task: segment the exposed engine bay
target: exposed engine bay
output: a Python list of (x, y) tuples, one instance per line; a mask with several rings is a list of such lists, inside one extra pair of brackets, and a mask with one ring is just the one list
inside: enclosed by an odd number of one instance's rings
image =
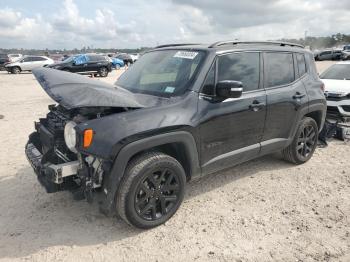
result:
[(80, 199), (84, 197), (92, 201), (92, 192), (102, 186), (103, 178), (104, 173), (109, 171), (111, 166), (109, 162), (90, 155), (85, 155), (77, 152), (75, 148), (76, 134), (74, 129), (75, 125), (82, 123), (89, 120), (103, 117), (108, 115), (127, 111), (127, 108), (109, 107), (92, 107), (71, 109), (69, 110), (59, 105), (49, 105), (49, 112), (45, 118), (41, 118), (35, 125), (36, 132), (32, 133), (26, 147), (26, 154), (29, 160), (36, 172), (39, 180), (49, 194), (50, 193), (65, 190), (70, 190), (75, 193), (75, 197)]

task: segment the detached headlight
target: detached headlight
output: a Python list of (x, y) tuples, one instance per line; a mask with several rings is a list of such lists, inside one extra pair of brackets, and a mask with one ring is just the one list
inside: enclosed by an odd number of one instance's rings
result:
[(76, 132), (74, 128), (77, 124), (75, 122), (71, 121), (65, 125), (64, 132), (64, 136), (65, 142), (69, 150), (75, 153), (77, 153), (77, 151), (75, 147), (76, 145)]

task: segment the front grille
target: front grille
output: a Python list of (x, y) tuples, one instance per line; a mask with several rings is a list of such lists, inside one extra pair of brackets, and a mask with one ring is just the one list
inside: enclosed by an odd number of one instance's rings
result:
[(331, 101), (340, 101), (345, 100), (350, 98), (344, 97), (332, 97), (328, 96), (327, 98), (326, 96), (326, 100)]
[(327, 109), (328, 114), (329, 113), (338, 114), (339, 112), (338, 107), (334, 106), (328, 106)]
[(326, 99), (329, 101), (341, 101), (350, 99), (350, 94), (345, 96), (337, 93), (326, 93)]
[[(49, 155), (50, 161), (51, 163), (58, 164), (62, 162), (67, 162), (67, 160), (76, 160), (76, 155), (69, 150), (66, 145), (64, 139), (64, 128), (66, 123), (71, 120), (69, 113), (65, 110), (59, 107), (53, 106), (49, 106), (50, 111), (45, 118), (40, 118), (40, 123), (36, 124), (36, 128), (40, 136), (43, 154)], [(55, 154), (58, 150), (63, 156)], [(64, 156), (64, 158), (61, 157)]]

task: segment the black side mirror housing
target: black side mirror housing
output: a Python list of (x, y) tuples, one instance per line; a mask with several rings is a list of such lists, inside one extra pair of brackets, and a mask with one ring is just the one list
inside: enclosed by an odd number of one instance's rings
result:
[(216, 92), (217, 96), (224, 99), (231, 98), (238, 98), (242, 96), (243, 90), (243, 86), (242, 82), (238, 81), (230, 80), (225, 80), (218, 82), (216, 86)]

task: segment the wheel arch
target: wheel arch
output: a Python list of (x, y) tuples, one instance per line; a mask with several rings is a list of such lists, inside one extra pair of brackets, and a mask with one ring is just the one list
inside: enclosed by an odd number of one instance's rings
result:
[(114, 204), (114, 196), (118, 189), (121, 180), (123, 176), (128, 163), (135, 157), (147, 151), (160, 151), (173, 157), (181, 163), (186, 173), (187, 180), (189, 180), (200, 175), (200, 168), (197, 147), (194, 138), (191, 133), (184, 131), (178, 131), (161, 134), (135, 141), (123, 147), (118, 154), (115, 159), (111, 170), (104, 180), (103, 190), (105, 193), (105, 197), (100, 207), (101, 211), (109, 216), (113, 210)]
[(319, 133), (322, 129), (325, 121), (327, 109), (327, 106), (325, 100), (324, 103), (319, 103), (310, 105), (309, 110), (309, 111), (306, 115), (305, 113), (305, 117), (309, 117), (315, 120), (318, 126), (319, 130)]
[(311, 112), (305, 115), (305, 117), (309, 117), (313, 119), (314, 119), (317, 124), (319, 129), (320, 129), (320, 128), (322, 124), (322, 112), (320, 111), (315, 111)]

